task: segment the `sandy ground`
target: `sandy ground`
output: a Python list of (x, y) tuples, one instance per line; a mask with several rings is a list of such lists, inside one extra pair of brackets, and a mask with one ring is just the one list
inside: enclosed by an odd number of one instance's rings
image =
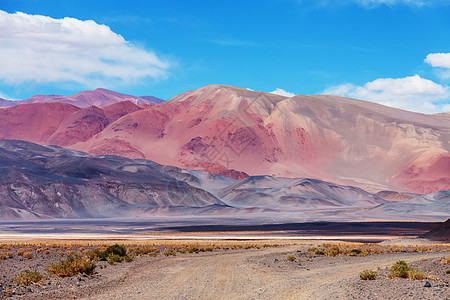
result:
[[(168, 258), (150, 261), (127, 271), (104, 287), (103, 291), (93, 291), (85, 299), (277, 299), (348, 299), (361, 296), (360, 287), (355, 285), (359, 280), (358, 275), (362, 270), (388, 266), (398, 260), (413, 261), (443, 257), (443, 253), (409, 253), (372, 255), (364, 257), (320, 257), (312, 261), (290, 262), (286, 260), (287, 255), (296, 253), (298, 246), (285, 247), (241, 252)], [(419, 298), (434, 299), (450, 299), (450, 290), (448, 286), (441, 287), (439, 291), (423, 288), (424, 282), (399, 279), (394, 282), (401, 287), (406, 281), (421, 290)], [(387, 287), (379, 291), (374, 280), (372, 289), (376, 293), (368, 293), (367, 299), (407, 299), (394, 289)]]

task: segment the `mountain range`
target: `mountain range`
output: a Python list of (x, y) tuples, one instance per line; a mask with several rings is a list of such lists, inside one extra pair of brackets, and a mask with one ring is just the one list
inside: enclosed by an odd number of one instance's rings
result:
[(254, 222), (262, 217), (282, 221), (349, 219), (369, 220), (376, 219), (398, 220), (414, 218), (439, 221), (450, 214), (450, 191), (442, 191), (431, 195), (418, 197), (400, 202), (387, 200), (356, 187), (339, 185), (321, 180), (306, 178), (280, 178), (269, 176), (252, 176), (238, 180), (203, 171), (183, 169), (159, 164), (148, 160), (106, 155), (93, 155), (56, 146), (45, 146), (18, 140), (0, 140), (0, 220), (18, 220), (74, 218), (101, 218), (171, 216), (208, 216), (244, 219), (249, 222)]
[(35, 96), (23, 101), (36, 102), (0, 109), (0, 138), (24, 140), (44, 145), (56, 145), (96, 155), (116, 155), (134, 159), (148, 159), (163, 165), (169, 165), (192, 170), (200, 170), (239, 180), (252, 176), (267, 176), (287, 178), (307, 178), (360, 188), (372, 193), (383, 191), (393, 191), (403, 194), (426, 194), (450, 189), (450, 114), (419, 114), (360, 100), (324, 95), (300, 95), (290, 98), (282, 96), (222, 85), (211, 85), (183, 93), (161, 103), (149, 102), (146, 98), (129, 96), (101, 89), (79, 93), (70, 97), (56, 96)]
[(129, 101), (137, 105), (149, 105), (163, 102), (164, 100), (151, 96), (144, 96), (138, 97), (115, 92), (102, 88), (98, 88), (91, 91), (86, 91), (80, 92), (68, 97), (60, 95), (36, 95), (26, 99), (17, 101), (7, 100), (0, 98), (0, 108), (5, 108), (23, 104), (57, 102), (70, 104), (82, 108), (93, 106), (102, 107), (124, 101)]

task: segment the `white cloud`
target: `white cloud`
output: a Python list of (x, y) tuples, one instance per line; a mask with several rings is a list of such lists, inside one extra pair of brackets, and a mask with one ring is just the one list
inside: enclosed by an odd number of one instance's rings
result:
[(38, 15), (31, 15), (20, 12), (10, 14), (0, 10), (0, 56), (2, 60), (0, 70), (0, 80), (10, 84), (28, 82), (46, 83), (57, 82), (74, 82), (88, 87), (107, 86), (131, 83), (147, 78), (162, 78), (166, 76), (170, 64), (158, 57), (155, 53), (136, 46), (126, 40), (120, 35), (114, 32), (107, 26), (98, 24), (91, 20), (84, 21), (73, 18), (54, 19), (50, 17)]
[(288, 92), (283, 89), (279, 88), (277, 88), (273, 91), (269, 93), (274, 94), (287, 97), (294, 97), (295, 95), (294, 93)]
[(442, 112), (450, 112), (450, 104), (444, 104), (443, 107)]
[(362, 86), (358, 86), (351, 84), (344, 84), (332, 87), (324, 91), (324, 93), (334, 95), (372, 101), (385, 105), (407, 110), (424, 113), (429, 113), (442, 112), (445, 107), (444, 99), (450, 100), (450, 88), (433, 82), (427, 79), (422, 78), (418, 75), (401, 78), (380, 78), (373, 81), (369, 82)]
[(429, 64), (434, 67), (450, 68), (450, 53), (430, 53), (432, 54), (428, 54), (425, 60), (425, 62)]

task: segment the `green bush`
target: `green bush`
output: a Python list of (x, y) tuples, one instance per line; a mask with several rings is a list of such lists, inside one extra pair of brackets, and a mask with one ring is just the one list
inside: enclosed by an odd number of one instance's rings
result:
[(411, 267), (404, 261), (398, 261), (392, 266), (390, 274), (388, 274), (388, 278), (406, 278), (418, 280), (422, 280), (426, 278), (426, 276), (421, 272), (415, 270)]
[(115, 244), (115, 245), (110, 246), (105, 250), (103, 256), (104, 254), (105, 258), (111, 255), (111, 254), (116, 255), (123, 257), (126, 256), (127, 252), (126, 248), (122, 245)]
[(124, 257), (122, 256), (120, 256), (116, 254), (110, 254), (106, 259), (109, 264), (114, 265), (118, 263), (122, 262)]
[(297, 259), (293, 256), (288, 256), (287, 259), (288, 261), (292, 262), (296, 260)]
[(446, 274), (450, 274), (450, 270), (449, 268), (446, 272)]
[(191, 253), (199, 253), (199, 249), (198, 247), (194, 245), (190, 245), (187, 249), (188, 252)]
[(169, 256), (171, 255), (176, 256), (176, 252), (171, 248), (168, 248), (164, 254), (165, 256)]
[(390, 278), (396, 278), (394, 277), (403, 278), (408, 278), (408, 273), (410, 270), (411, 269), (405, 261), (398, 261), (392, 266), (390, 274), (387, 276)]
[(36, 284), (44, 280), (44, 275), (39, 272), (26, 270), (27, 271), (22, 272), (18, 274), (14, 277), (13, 282), (20, 285), (27, 286), (31, 284)]
[(355, 249), (353, 249), (349, 252), (352, 253), (359, 254), (363, 251), (361, 249), (357, 248)]
[(325, 252), (321, 249), (319, 249), (315, 251), (315, 254), (318, 255), (325, 255)]
[(48, 272), (56, 276), (61, 277), (71, 277), (78, 274), (84, 273), (88, 275), (92, 275), (96, 267), (95, 262), (82, 258), (75, 258), (69, 255), (66, 260), (61, 261), (57, 263), (53, 263), (48, 266), (47, 267)]
[(378, 275), (379, 274), (375, 271), (369, 270), (363, 270), (359, 275), (360, 279), (365, 280), (375, 280)]
[(109, 246), (105, 251), (101, 251), (98, 249), (94, 249), (90, 251), (87, 253), (87, 257), (91, 260), (99, 261), (100, 260), (105, 261), (105, 260), (112, 265), (114, 265), (123, 261), (129, 262), (132, 261), (133, 257), (128, 255), (127, 254), (127, 248), (121, 245), (115, 244), (116, 245)]
[(101, 256), (101, 251), (98, 249), (95, 249), (91, 250), (86, 253), (86, 257), (91, 260), (98, 261), (102, 259)]

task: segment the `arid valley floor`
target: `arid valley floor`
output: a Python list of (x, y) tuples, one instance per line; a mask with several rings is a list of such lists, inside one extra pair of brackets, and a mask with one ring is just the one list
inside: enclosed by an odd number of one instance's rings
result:
[[(342, 237), (336, 236), (326, 239), (289, 236), (284, 232), (223, 232), (158, 233), (154, 235), (70, 234), (60, 235), (60, 240), (44, 234), (20, 234), (4, 233), (0, 240), (0, 298), (13, 299), (231, 299), (450, 299), (450, 274), (446, 273), (450, 268), (450, 244), (410, 237), (396, 238), (380, 243), (343, 241), (343, 239), (361, 239), (361, 236)], [(95, 260), (96, 267), (92, 275), (80, 274), (61, 278), (53, 275), (47, 269), (48, 265), (65, 259), (69, 256)], [(92, 254), (95, 249), (102, 251), (115, 244), (123, 245), (132, 261), (116, 263), (93, 258)], [(426, 276), (422, 281), (400, 278), (387, 279), (393, 264), (401, 259)], [(40, 282), (26, 286), (14, 282), (16, 275), (26, 270), (37, 271), (44, 275)], [(359, 274), (365, 270), (377, 271), (378, 275), (375, 280), (361, 280)], [(432, 287), (424, 287), (427, 281)], [(423, 228), (415, 232), (427, 231)], [(422, 227), (434, 227), (430, 224)]]

